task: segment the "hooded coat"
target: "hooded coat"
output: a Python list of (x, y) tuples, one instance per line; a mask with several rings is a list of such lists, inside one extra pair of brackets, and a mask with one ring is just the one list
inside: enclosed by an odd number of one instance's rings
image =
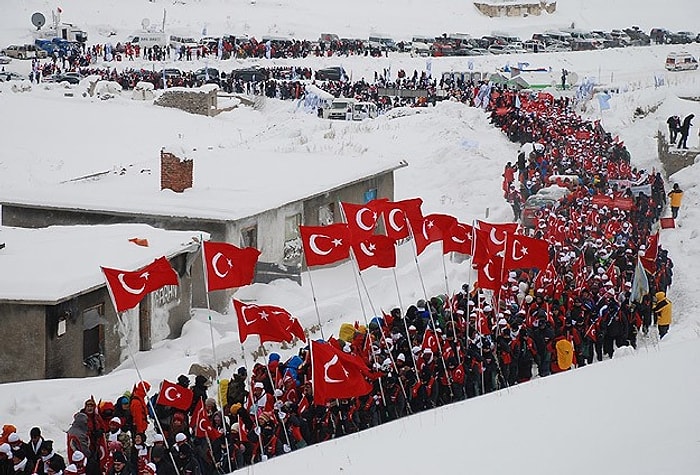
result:
[(91, 453), (89, 449), (88, 426), (88, 417), (85, 413), (79, 412), (74, 415), (74, 419), (70, 427), (67, 432), (67, 449), (69, 461), (72, 457), (72, 456), (75, 451), (80, 451), (88, 458), (90, 457)]
[(657, 316), (657, 321), (658, 325), (670, 325), (672, 320), (672, 305), (671, 301), (667, 298), (665, 292), (657, 292), (655, 295), (657, 301), (654, 307), (654, 311)]
[(148, 390), (150, 390), (150, 384), (145, 381), (136, 384), (132, 395), (130, 407), (135, 433), (145, 433), (148, 427), (148, 410), (146, 400)]

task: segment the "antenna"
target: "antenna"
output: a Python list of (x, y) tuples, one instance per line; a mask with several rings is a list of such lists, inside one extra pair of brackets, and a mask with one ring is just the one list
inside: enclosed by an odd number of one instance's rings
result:
[(32, 13), (31, 20), (32, 24), (39, 30), (44, 26), (46, 22), (46, 18), (45, 17), (42, 13), (38, 12), (37, 12), (33, 14)]

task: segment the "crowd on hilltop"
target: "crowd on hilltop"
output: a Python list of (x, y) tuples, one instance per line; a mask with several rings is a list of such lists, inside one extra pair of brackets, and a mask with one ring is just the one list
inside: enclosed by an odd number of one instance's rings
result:
[[(522, 147), (517, 159), (505, 165), (503, 193), (517, 214), (525, 198), (553, 182), (569, 190), (559, 203), (538, 210), (527, 233), (550, 242), (550, 265), (545, 269), (507, 269), (498, 290), (484, 291), (478, 282), (464, 285), (456, 295), (437, 295), (372, 320), (368, 325), (354, 324), (332, 343), (342, 350), (361, 357), (367, 365), (372, 391), (361, 397), (315, 405), (308, 345), (284, 362), (276, 352), (250, 368), (241, 367), (214, 389), (210, 380), (199, 374), (192, 385), (188, 376), (179, 375), (176, 385), (191, 389), (195, 399), (185, 409), (160, 404), (147, 382), (139, 382), (116, 402), (86, 400), (67, 432), (67, 461), (54, 452), (51, 442), (42, 440), (40, 428), (31, 429), (27, 442), (6, 424), (0, 442), (0, 473), (118, 475), (157, 473), (162, 475), (226, 473), (306, 446), (356, 432), (418, 412), (582, 366), (611, 357), (619, 346), (637, 347), (639, 338), (665, 337), (671, 322), (671, 304), (666, 295), (673, 278), (673, 263), (658, 241), (658, 222), (666, 207), (667, 195), (660, 174), (634, 168), (625, 145), (596, 123), (577, 116), (568, 98), (556, 99), (548, 93), (518, 93), (486, 84), (455, 83), (447, 85), (462, 101), (488, 109), (492, 123)], [(372, 96), (374, 87), (363, 81), (336, 85), (341, 93)], [(417, 74), (401, 77), (398, 84), (435, 87), (434, 79)], [(203, 408), (209, 431), (202, 437), (199, 408)], [(645, 276), (649, 287), (641, 290), (637, 280)], [(375, 84), (391, 85), (377, 76)]]

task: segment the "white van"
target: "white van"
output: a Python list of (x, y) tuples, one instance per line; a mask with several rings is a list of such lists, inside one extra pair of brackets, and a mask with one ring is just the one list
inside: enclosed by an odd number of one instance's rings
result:
[(666, 57), (665, 68), (670, 71), (690, 70), (694, 70), (698, 69), (698, 61), (693, 55), (687, 52), (672, 52)]
[(166, 33), (160, 32), (153, 32), (141, 31), (139, 32), (135, 32), (127, 38), (126, 42), (134, 45), (138, 45), (142, 48), (151, 48), (155, 46), (164, 47), (169, 43), (169, 37)]
[(336, 120), (352, 120), (354, 117), (354, 109), (356, 102), (356, 100), (352, 98), (347, 98), (341, 97), (333, 100), (329, 109), (324, 110), (324, 116), (329, 119)]
[(360, 121), (369, 118), (376, 118), (378, 114), (376, 104), (369, 102), (355, 102), (353, 109), (353, 113), (352, 120)]

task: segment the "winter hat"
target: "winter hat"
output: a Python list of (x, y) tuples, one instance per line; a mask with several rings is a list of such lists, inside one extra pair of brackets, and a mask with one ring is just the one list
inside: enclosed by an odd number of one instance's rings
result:
[(76, 451), (72, 454), (71, 461), (77, 463), (78, 463), (82, 461), (85, 457), (85, 455), (80, 451)]
[(254, 388), (256, 389), (261, 388), (259, 389), (264, 389), (264, 384), (261, 382), (257, 382), (254, 384)]
[(231, 427), (231, 431), (234, 432), (239, 433), (239, 428), (240, 426), (238, 422), (235, 422)]
[(146, 464), (145, 468), (148, 473), (152, 475), (155, 475), (157, 471), (157, 468), (155, 464), (151, 462), (147, 463), (149, 464)]
[(186, 441), (187, 440), (187, 436), (183, 433), (181, 432), (175, 435), (175, 442), (177, 443), (181, 443)]
[(177, 384), (181, 386), (189, 388), (190, 382), (190, 380), (188, 376), (184, 375), (179, 375), (177, 379)]
[(111, 420), (110, 418), (110, 424), (112, 423), (117, 424), (120, 428), (122, 424), (122, 423), (120, 418), (115, 416), (114, 418), (113, 416)]
[(20, 441), (20, 439), (17, 433), (15, 431), (8, 436), (7, 440), (11, 445), (16, 443)]
[(72, 464), (69, 465), (64, 468), (64, 473), (78, 474), (78, 469), (76, 465)]
[(30, 431), (30, 438), (37, 437), (41, 436), (41, 429), (38, 427), (33, 427)]
[(153, 443), (162, 443), (164, 442), (164, 438), (162, 434), (158, 434), (157, 432), (152, 438)]
[(241, 376), (246, 376), (247, 374), (247, 370), (246, 368), (242, 366), (237, 369), (237, 374)]
[(127, 461), (125, 454), (121, 451), (117, 451), (113, 453), (113, 459), (114, 463), (126, 463)]
[(49, 461), (49, 468), (51, 468), (54, 472), (58, 473), (62, 471), (66, 465), (61, 457), (52, 457)]
[(40, 448), (40, 453), (41, 451), (45, 451), (50, 454), (53, 450), (53, 441), (51, 440), (45, 440), (41, 443)]
[(4, 443), (0, 445), (0, 453), (1, 453), (5, 454), (8, 458), (12, 456), (12, 451), (10, 446), (8, 443)]
[(399, 353), (396, 359), (398, 361), (400, 361), (405, 362), (406, 358), (404, 354), (403, 353)]

